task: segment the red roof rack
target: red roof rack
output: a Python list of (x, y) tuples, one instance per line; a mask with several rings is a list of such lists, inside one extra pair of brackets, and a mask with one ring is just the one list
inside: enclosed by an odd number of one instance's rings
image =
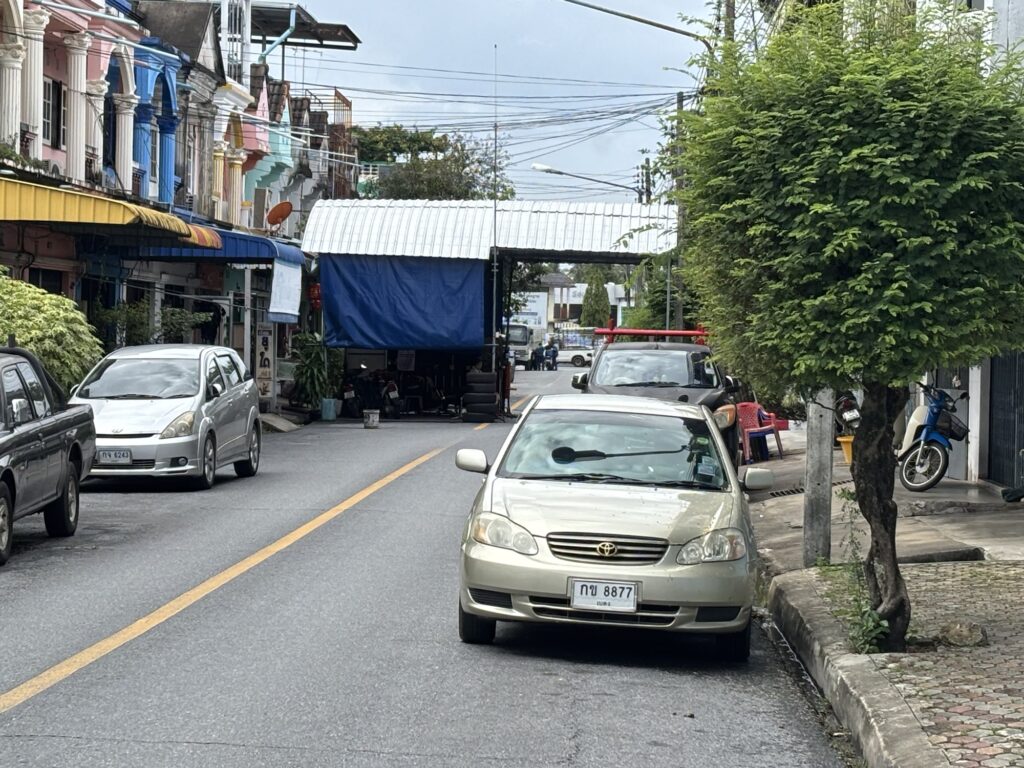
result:
[(614, 342), (616, 336), (627, 336), (636, 337), (641, 336), (675, 338), (687, 338), (692, 339), (694, 343), (704, 345), (708, 344), (708, 333), (705, 329), (690, 330), (639, 329), (624, 328), (597, 328), (593, 332), (595, 336), (607, 337), (609, 342)]

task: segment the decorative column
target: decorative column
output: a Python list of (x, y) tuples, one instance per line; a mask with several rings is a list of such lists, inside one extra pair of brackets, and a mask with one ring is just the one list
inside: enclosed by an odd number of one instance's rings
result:
[(67, 166), (65, 175), (76, 182), (85, 182), (87, 101), (86, 103), (87, 52), (93, 38), (87, 33), (67, 34), (63, 39), (66, 47), (68, 64), (67, 105)]
[(149, 189), (152, 154), (152, 122), (155, 110), (151, 103), (138, 103), (135, 112), (133, 160), (140, 170), (140, 184), (139, 197), (146, 199), (150, 197)]
[(108, 88), (108, 83), (105, 79), (89, 80), (86, 89), (87, 111), (86, 140), (87, 147), (91, 150), (97, 160), (93, 169), (102, 173), (104, 149), (104, 101)]
[(21, 106), (21, 72), (25, 49), (24, 45), (17, 43), (0, 44), (0, 97), (2, 104), (0, 111), (0, 142), (12, 146), (15, 150), (19, 149), (20, 141)]
[(175, 182), (176, 150), (176, 132), (179, 121), (176, 115), (162, 115), (157, 118), (159, 134), (158, 201), (165, 203), (173, 203)]
[(229, 167), (227, 201), (228, 206), (227, 219), (231, 224), (240, 225), (241, 217), (242, 189), (242, 165), (246, 158), (247, 154), (244, 150), (233, 150), (227, 153), (227, 160)]
[(115, 94), (113, 98), (116, 116), (115, 169), (119, 182), (120, 187), (129, 194), (132, 190), (133, 160), (134, 121), (135, 110), (138, 103), (138, 97), (133, 94)]
[(222, 209), (222, 204), (224, 193), (225, 157), (226, 147), (225, 143), (221, 141), (217, 141), (214, 145), (213, 152), (213, 167), (212, 172), (211, 195), (214, 207), (213, 214), (213, 218), (221, 220), (225, 219)]
[(42, 146), (42, 118), (44, 71), (43, 60), (43, 35), (51, 15), (49, 11), (43, 8), (24, 11), (23, 18), (26, 52), (21, 85), (22, 113), (21, 122), (26, 123), (33, 137), (28, 145), (29, 157), (37, 160), (41, 158)]

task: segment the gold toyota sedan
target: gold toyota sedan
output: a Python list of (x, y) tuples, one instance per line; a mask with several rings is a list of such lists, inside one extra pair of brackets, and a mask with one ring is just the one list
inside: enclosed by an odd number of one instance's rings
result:
[(455, 460), (460, 469), (486, 474), (463, 533), (458, 633), (465, 643), (493, 642), (497, 621), (517, 621), (609, 625), (714, 635), (722, 656), (743, 661), (749, 654), (756, 550), (744, 491), (770, 488), (772, 472), (754, 467), (734, 471), (712, 413), (707, 408), (638, 397), (591, 395), (550, 395), (533, 400), (491, 464), (481, 450), (461, 449)]

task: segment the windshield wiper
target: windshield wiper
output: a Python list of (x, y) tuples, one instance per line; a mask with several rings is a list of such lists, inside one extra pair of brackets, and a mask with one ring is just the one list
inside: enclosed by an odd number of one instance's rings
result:
[(613, 385), (617, 387), (676, 387), (683, 386), (676, 382), (645, 381), (647, 382), (633, 382)]
[(101, 398), (104, 399), (113, 400), (130, 399), (163, 399), (163, 396), (144, 394), (138, 394), (132, 393), (130, 394), (126, 394), (112, 395)]
[(600, 473), (569, 473), (567, 474), (527, 475), (520, 476), (516, 479), (535, 480), (543, 480), (593, 482), (620, 482), (629, 483), (636, 482), (631, 479), (612, 474)]
[(663, 481), (652, 481), (652, 484), (669, 487), (695, 488), (720, 491), (724, 489), (720, 486), (712, 483), (708, 483), (695, 480), (665, 480)]

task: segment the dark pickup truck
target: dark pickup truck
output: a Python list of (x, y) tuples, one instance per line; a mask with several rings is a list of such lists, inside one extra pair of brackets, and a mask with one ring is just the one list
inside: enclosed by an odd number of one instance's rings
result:
[(87, 475), (93, 463), (96, 437), (91, 407), (86, 405), (68, 405), (64, 394), (33, 355), (20, 348), (0, 348), (0, 566), (7, 562), (11, 552), (14, 520), (42, 511), (49, 536), (71, 536), (76, 531), (79, 514), (79, 484)]

